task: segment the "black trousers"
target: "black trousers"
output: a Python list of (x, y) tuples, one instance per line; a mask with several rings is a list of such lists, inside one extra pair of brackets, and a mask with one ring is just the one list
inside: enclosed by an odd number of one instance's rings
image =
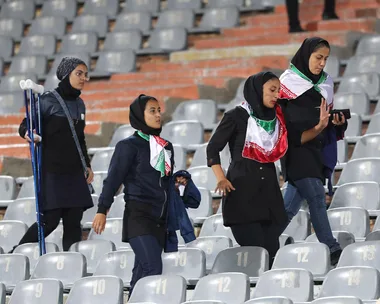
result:
[(279, 248), (279, 237), (282, 231), (281, 227), (269, 221), (265, 221), (261, 222), (255, 222), (246, 224), (236, 225), (231, 226), (231, 229), (236, 241), (241, 246), (256, 246), (264, 248), (268, 251), (270, 260), (270, 267)]
[[(299, 5), (298, 0), (286, 0), (286, 5), (289, 23), (289, 28), (294, 29), (300, 27), (299, 14)], [(335, 0), (324, 0), (324, 9), (323, 14), (334, 14), (335, 12)]]
[[(59, 209), (56, 209), (45, 211), (42, 219), (43, 223), (45, 238), (58, 227), (61, 217), (63, 221), (63, 235), (62, 246), (64, 251), (68, 251), (71, 245), (77, 242), (82, 240), (82, 231), (81, 222), (84, 212), (83, 208), (63, 208)], [(31, 225), (25, 234), (20, 241), (19, 245), (26, 243), (31, 243), (38, 242), (38, 226), (37, 222)]]

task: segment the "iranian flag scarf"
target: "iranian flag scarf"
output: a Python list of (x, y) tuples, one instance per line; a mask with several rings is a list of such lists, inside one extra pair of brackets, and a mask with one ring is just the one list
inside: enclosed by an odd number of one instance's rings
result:
[(276, 115), (274, 119), (269, 121), (265, 120), (261, 120), (255, 117), (249, 104), (245, 100), (240, 106), (248, 112), (249, 116), (247, 126), (246, 137), (242, 155), (244, 157), (262, 163), (272, 163), (278, 160), (285, 155), (288, 147), (287, 134), (283, 113), (280, 106), (276, 105)]
[(326, 101), (328, 106), (332, 106), (333, 102), (334, 87), (332, 78), (326, 73), (322, 71), (322, 74), (318, 82), (314, 84), (311, 79), (310, 79), (300, 71), (291, 63), (290, 69), (287, 69), (280, 77), (281, 87), (280, 98), (289, 99), (294, 99), (300, 96), (307, 91), (312, 88), (313, 88), (318, 92), (324, 97)]
[(171, 170), (171, 162), (169, 152), (165, 148), (168, 144), (168, 142), (158, 136), (152, 135), (148, 135), (138, 130), (138, 135), (142, 138), (149, 142), (150, 148), (150, 163), (152, 167), (156, 170), (160, 172), (161, 177), (170, 175)]

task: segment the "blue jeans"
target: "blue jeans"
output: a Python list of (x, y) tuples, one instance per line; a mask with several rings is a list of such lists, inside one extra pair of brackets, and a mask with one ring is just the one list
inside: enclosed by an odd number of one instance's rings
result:
[(312, 224), (319, 242), (326, 244), (329, 248), (331, 253), (341, 249), (340, 245), (333, 236), (326, 211), (325, 190), (321, 180), (317, 178), (305, 178), (294, 182), (295, 186), (288, 184), (288, 185), (285, 191), (284, 199), (285, 207), (288, 218), (287, 226), (292, 219), (299, 211), (303, 200), (305, 199), (308, 202), (311, 221)]
[(135, 258), (134, 267), (132, 271), (132, 279), (131, 277), (129, 296), (131, 295), (134, 287), (137, 281), (142, 278), (148, 276), (154, 275), (158, 275), (162, 274), (162, 259), (161, 257), (163, 248), (160, 246), (158, 241), (156, 237), (151, 235), (141, 235), (143, 236), (134, 237), (129, 240), (130, 245), (135, 254)]

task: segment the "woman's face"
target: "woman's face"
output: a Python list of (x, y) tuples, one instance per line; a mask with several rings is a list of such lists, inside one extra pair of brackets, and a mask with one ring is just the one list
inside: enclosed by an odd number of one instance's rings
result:
[(157, 129), (161, 128), (161, 109), (158, 101), (151, 99), (147, 102), (144, 112), (144, 116), (145, 122), (150, 128)]
[(263, 86), (263, 103), (265, 107), (270, 108), (274, 108), (277, 102), (280, 90), (280, 83), (279, 79), (275, 78), (268, 80)]
[(88, 74), (88, 70), (86, 66), (82, 64), (80, 64), (71, 72), (69, 80), (71, 85), (74, 89), (81, 90), (84, 88), (85, 82), (89, 80)]
[(318, 49), (314, 52), (311, 55), (309, 59), (309, 69), (311, 73), (315, 75), (319, 75), (321, 73), (325, 66), (330, 53), (330, 49), (324, 46)]

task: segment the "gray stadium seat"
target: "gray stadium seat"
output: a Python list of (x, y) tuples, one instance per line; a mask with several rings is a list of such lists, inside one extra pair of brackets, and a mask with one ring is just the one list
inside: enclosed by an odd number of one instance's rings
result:
[(199, 237), (214, 236), (224, 236), (229, 238), (232, 240), (233, 244), (236, 244), (236, 240), (234, 238), (230, 228), (223, 225), (223, 221), (222, 214), (216, 214), (207, 218), (203, 224), (200, 232)]
[(120, 51), (104, 52), (100, 53), (94, 71), (89, 73), (91, 77), (96, 77), (101, 76), (99, 77), (109, 76), (115, 73), (128, 73), (134, 71), (136, 68), (136, 56), (134, 51), (130, 49), (126, 49), (128, 50)]
[[(15, 199), (17, 186), (16, 183), (15, 179), (11, 176), (4, 175), (0, 175), (0, 198), (2, 201)], [(3, 100), (4, 102), (6, 101), (2, 99), (2, 95), (0, 95), (0, 104), (2, 105)], [(0, 107), (1, 108), (0, 113), (2, 112), (2, 108)]]
[(217, 116), (218, 112), (216, 102), (212, 100), (208, 99), (201, 99), (197, 100), (193, 100), (181, 102), (176, 108), (172, 116), (172, 121), (191, 120), (197, 120), (202, 123), (205, 130), (210, 130), (214, 129), (217, 123)]
[(206, 275), (206, 258), (205, 254), (201, 249), (195, 248), (178, 248), (178, 252), (164, 253), (162, 254), (163, 269), (162, 273), (165, 275), (177, 275), (181, 276), (187, 280), (188, 285), (196, 285), (199, 279)]
[[(324, 69), (324, 71), (330, 75), (333, 79), (338, 77), (339, 76), (340, 68), (340, 62), (337, 56), (331, 55), (328, 59), (326, 65)], [(334, 106), (335, 104), (335, 95), (334, 97)]]
[(186, 245), (187, 248), (196, 248), (200, 249), (204, 251), (206, 256), (206, 271), (212, 270), (211, 269), (218, 254), (223, 250), (233, 246), (232, 240), (227, 237), (223, 236), (207, 236), (205, 237), (198, 237), (195, 241), (191, 242)]
[(0, 255), (0, 278), (1, 282), (5, 285), (7, 291), (12, 291), (19, 282), (29, 279), (29, 262), (27, 257), (21, 254), (12, 253), (14, 254), (4, 254)]
[(90, 32), (94, 33), (98, 35), (98, 37), (103, 38), (105, 37), (108, 31), (108, 20), (107, 16), (103, 15), (83, 15), (76, 17), (73, 23), (72, 29), (71, 33), (77, 33)]
[(371, 134), (380, 133), (380, 113), (373, 115), (368, 126), (368, 128), (366, 132), (366, 135)]
[(10, 66), (9, 73), (9, 75), (20, 74), (26, 74), (30, 73), (31, 74), (42, 75), (46, 73), (47, 69), (47, 62), (46, 57), (37, 55), (33, 55), (29, 56), (28, 55), (24, 56), (18, 56), (14, 57)]
[(137, 30), (131, 30), (123, 32), (112, 32), (107, 34), (102, 52), (111, 51), (125, 51), (130, 49), (135, 51), (141, 49), (142, 43), (142, 34)]
[(344, 72), (344, 77), (350, 75), (356, 74), (357, 73), (361, 73), (376, 72), (379, 70), (380, 66), (380, 54), (367, 54), (365, 55), (357, 55), (350, 58), (347, 64), (346, 68)]
[(0, 304), (5, 304), (6, 302), (6, 289), (4, 284), (2, 283), (0, 283)]
[(347, 266), (365, 266), (372, 267), (380, 271), (380, 258), (377, 256), (380, 251), (380, 241), (367, 241), (365, 242), (358, 242), (350, 245), (343, 249), (342, 255), (341, 255), (338, 263), (337, 268)]
[[(199, 145), (194, 154), (190, 167), (205, 166), (207, 165), (207, 147), (208, 143), (204, 143), (204, 144)], [(220, 153), (221, 164), (224, 169), (227, 170), (230, 164), (230, 160), (231, 158), (229, 148), (227, 144), (226, 146)]]
[(1, 246), (0, 248), (0, 254), (3, 254), (4, 252), (3, 248)]
[(202, 224), (206, 218), (212, 215), (213, 214), (212, 203), (212, 196), (209, 190), (205, 188), (199, 187), (198, 188), (199, 192), (200, 190), (201, 196), (201, 201), (199, 207), (195, 209), (193, 208), (188, 208), (187, 210), (189, 217), (193, 220), (195, 224)]
[(338, 181), (337, 186), (342, 185), (346, 183), (357, 182), (364, 182), (369, 181), (380, 182), (380, 179), (378, 173), (380, 169), (380, 158), (367, 158), (365, 159), (356, 159), (348, 162), (343, 170), (341, 175)]
[[(7, 60), (8, 59), (13, 56), (13, 50), (14, 46), (13, 39), (10, 37), (4, 36), (0, 36), (0, 57)], [(1, 33), (1, 27), (0, 29), (0, 35)], [(1, 69), (1, 73), (2, 75), (2, 70), (4, 69)], [(1, 20), (0, 22), (0, 27), (1, 25)]]
[(88, 15), (106, 15), (109, 17), (114, 17), (118, 14), (119, 10), (119, 0), (87, 0), (84, 5), (83, 10), (83, 14)]
[(373, 227), (373, 231), (380, 230), (380, 217), (377, 217), (375, 223)]
[(366, 236), (365, 241), (380, 241), (380, 230), (377, 230), (373, 231)]
[(369, 120), (370, 108), (370, 102), (369, 98), (367, 94), (363, 92), (357, 92), (355, 93), (342, 93), (334, 95), (334, 108), (338, 109), (342, 109), (349, 108), (352, 113), (355, 113), (361, 116), (363, 120)]
[(20, 80), (25, 79), (30, 79), (35, 82), (37, 81), (36, 75), (32, 74), (19, 74), (15, 75), (8, 75), (0, 78), (0, 92), (3, 93), (16, 92), (20, 92), (20, 86), (19, 84)]
[(24, 235), (28, 228), (27, 225), (20, 221), (9, 221), (4, 220), (0, 221), (0, 246), (3, 248), (4, 252), (9, 252), (14, 246), (18, 244), (21, 239)]
[(124, 304), (123, 291), (123, 284), (121, 279), (117, 277), (113, 276), (93, 276), (89, 277), (83, 278), (75, 282), (71, 290), (67, 299), (66, 304), (88, 303), (97, 304)]
[(61, 222), (54, 231), (45, 238), (45, 241), (53, 243), (57, 245), (59, 249), (59, 251), (63, 251), (62, 239), (63, 237), (63, 226)]
[(294, 240), (293, 237), (292, 237), (288, 235), (283, 233), (284, 234), (281, 234), (279, 238), (280, 248), (284, 247), (285, 246), (290, 244), (294, 244)]
[(197, 29), (190, 30), (193, 32), (213, 31), (225, 28), (232, 28), (239, 25), (239, 11), (237, 7), (228, 7), (224, 8), (218, 8), (210, 9), (206, 10)]
[(100, 195), (102, 190), (103, 184), (103, 182), (106, 177), (108, 173), (107, 171), (94, 171), (94, 179), (92, 183), (95, 193), (95, 194)]
[(28, 35), (52, 35), (58, 38), (61, 38), (66, 32), (66, 20), (64, 17), (60, 16), (46, 16), (44, 17), (40, 17), (34, 20), (33, 21), (30, 28)]
[(220, 273), (218, 274), (211, 274), (204, 277), (200, 280), (196, 286), (193, 294), (192, 301), (199, 300), (215, 300), (230, 304), (240, 304), (246, 301), (250, 298), (250, 285), (249, 278), (246, 274), (240, 273)]
[(129, 125), (123, 125), (119, 127), (118, 127), (114, 133), (110, 142), (109, 147), (115, 147), (117, 143), (117, 142), (130, 136), (133, 135), (136, 130), (134, 129)]
[(159, 11), (160, 5), (160, 0), (127, 0), (126, 2), (126, 6), (124, 10), (127, 12), (146, 12), (155, 13)]
[[(334, 237), (340, 245), (342, 249), (351, 244), (355, 242), (355, 237), (352, 233), (345, 231), (332, 231)], [(306, 238), (305, 242), (309, 243), (318, 242), (320, 242), (319, 241), (315, 233), (312, 234)]]
[(134, 261), (135, 255), (131, 249), (122, 250), (113, 252), (109, 252), (101, 257), (94, 272), (94, 276), (102, 276), (107, 275), (116, 276), (121, 278), (125, 287), (129, 287), (132, 274), (132, 270), (134, 266)]
[(31, 226), (36, 220), (36, 211), (35, 207), (36, 207), (35, 199), (33, 198), (24, 198), (22, 199), (18, 199), (9, 204), (4, 215), (4, 220), (17, 220), (23, 222), (28, 226)]
[[(34, 272), (33, 271), (38, 260), (40, 256), (39, 246), (38, 243), (27, 243), (19, 245), (15, 248), (14, 253), (18, 253), (27, 256), (29, 260), (29, 264), (30, 272)], [(59, 250), (58, 246), (57, 245), (53, 243), (45, 242), (46, 250), (46, 252), (58, 252)]]
[(283, 296), (288, 298), (295, 302), (310, 302), (313, 298), (313, 276), (308, 270), (302, 269), (295, 269), (289, 268), (287, 269), (277, 269), (268, 271), (261, 275), (254, 291), (253, 298), (256, 298), (270, 296)]
[(368, 211), (363, 208), (357, 207), (340, 207), (342, 208), (329, 209), (327, 212), (331, 228), (334, 231), (346, 231), (352, 233), (356, 239), (360, 240), (365, 238), (368, 234), (370, 230), (369, 216)]
[(370, 267), (356, 267), (341, 267), (330, 271), (327, 275), (323, 283), (319, 296), (320, 298), (334, 296), (353, 296), (365, 300), (372, 300), (380, 298), (380, 274), (378, 270)]
[(63, 285), (59, 280), (47, 278), (45, 279), (40, 279), (30, 280), (19, 282), (13, 292), (11, 298), (10, 296), (9, 304), (21, 304), (25, 303), (32, 304), (46, 303), (57, 304), (63, 304)]
[(183, 28), (168, 28), (164, 29), (155, 29), (151, 34), (148, 41), (148, 47), (137, 51), (137, 53), (142, 55), (153, 54), (161, 54), (171, 52), (178, 51), (186, 49), (187, 45), (187, 31)]
[(108, 218), (119, 218), (123, 217), (125, 207), (124, 194), (125, 193), (121, 193), (115, 198), (113, 203), (107, 215)]
[(161, 13), (155, 26), (155, 28), (168, 28), (181, 27), (187, 29), (192, 29), (194, 26), (195, 19), (195, 15), (193, 11), (191, 10), (180, 9), (176, 10), (168, 10)]
[(29, 21), (33, 19), (35, 15), (35, 5), (33, 1), (27, 0), (21, 0), (17, 1), (7, 2), (1, 5), (0, 19), (6, 18), (10, 18), (19, 19), (26, 21)]
[(112, 156), (114, 152), (114, 148), (109, 148), (109, 149), (96, 152), (91, 160), (91, 167), (93, 171), (108, 171), (109, 166)]
[(65, 289), (70, 289), (73, 283), (86, 275), (86, 259), (84, 255), (80, 253), (76, 252), (60, 252), (58, 253), (48, 253), (40, 257), (31, 276), (31, 279), (52, 278), (62, 281), (63, 285)]
[(5, 18), (1, 18), (0, 21), (0, 35), (3, 36), (9, 37), (15, 40), (16, 41), (20, 41), (22, 36), (23, 36), (24, 30), (24, 24), (22, 20), (17, 19)]
[(105, 230), (100, 235), (95, 233), (92, 228), (88, 237), (89, 240), (108, 240), (113, 242), (116, 246), (116, 248), (124, 247), (128, 245), (128, 243), (123, 243), (121, 239), (122, 235), (122, 231), (123, 223), (122, 218), (108, 218), (106, 222)]
[(197, 147), (204, 142), (204, 130), (203, 126), (200, 122), (191, 120), (192, 121), (175, 121), (167, 123), (163, 126), (161, 136), (169, 141), (174, 144), (179, 144), (184, 148), (188, 150), (196, 150)]
[(315, 281), (322, 281), (326, 274), (329, 272), (331, 263), (330, 258), (330, 251), (327, 245), (320, 243), (300, 243), (296, 244), (291, 244), (280, 248), (276, 255), (272, 268), (273, 269), (296, 268), (300, 268), (305, 269), (311, 272), (313, 276)]
[(266, 249), (260, 247), (250, 246), (246, 246), (242, 247), (238, 247), (228, 248), (218, 253), (213, 266), (211, 270), (211, 273), (235, 272), (244, 273), (250, 278), (250, 282), (253, 283), (257, 282), (259, 276), (269, 269), (269, 257), (268, 253)]
[(243, 7), (245, 1), (243, 0), (208, 0), (207, 8), (217, 8), (234, 7)]
[(285, 297), (263, 297), (261, 298), (253, 299), (246, 302), (243, 304), (293, 304), (293, 301)]
[(364, 92), (368, 94), (370, 98), (375, 98), (379, 95), (380, 89), (380, 75), (372, 72), (362, 73), (354, 74), (349, 76), (345, 76), (342, 80), (336, 93), (347, 93), (360, 92)]
[(220, 197), (219, 193), (214, 193), (215, 188), (217, 184), (217, 181), (215, 176), (211, 168), (207, 166), (196, 166), (198, 167), (193, 167), (188, 169), (188, 172), (192, 175), (192, 179), (196, 186), (205, 188), (211, 191), (212, 195), (216, 197)]
[(49, 0), (51, 1), (46, 1), (44, 2), (42, 12), (42, 16), (54, 16), (63, 17), (67, 19), (68, 21), (72, 21), (75, 17), (77, 13), (77, 1), (75, 0)]
[(123, 32), (131, 30), (138, 30), (142, 32), (146, 33), (150, 31), (152, 27), (151, 14), (147, 12), (132, 12), (134, 13), (127, 12), (129, 13), (124, 13), (119, 15), (117, 18), (113, 32)]
[(225, 303), (221, 301), (211, 300), (198, 300), (200, 301), (194, 300), (196, 301), (188, 301), (181, 303), (184, 304), (225, 304)]
[(175, 304), (184, 302), (186, 298), (186, 281), (183, 277), (176, 275), (156, 275), (144, 277), (138, 280), (135, 286), (132, 294), (128, 302), (134, 303), (143, 302), (153, 302), (156, 304)]
[(167, 0), (167, 9), (170, 10), (187, 9), (196, 10), (194, 11), (201, 9), (202, 5), (202, 0)]
[(326, 297), (317, 299), (311, 302), (313, 304), (363, 304), (363, 303), (359, 298), (347, 296), (342, 296), (340, 297)]
[(91, 229), (93, 219), (97, 212), (98, 206), (98, 202), (99, 196), (95, 194), (93, 194), (91, 195), (94, 206), (85, 210), (82, 217), (81, 224), (83, 229)]
[(351, 113), (351, 117), (346, 131), (345, 132), (345, 139), (346, 139), (348, 143), (356, 143), (359, 138), (361, 137), (362, 133), (362, 120), (359, 114)]
[(175, 170), (183, 170), (187, 168), (187, 157), (186, 150), (180, 145), (175, 144), (173, 145), (174, 153)]
[(348, 142), (345, 138), (341, 140), (340, 139), (337, 143), (338, 155), (337, 163), (335, 169), (336, 170), (342, 169), (348, 160)]
[(361, 38), (357, 47), (356, 51), (356, 55), (363, 55), (370, 54), (379, 53), (380, 39), (380, 35), (368, 35), (370, 36), (365, 36)]
[(311, 234), (310, 217), (309, 213), (303, 210), (301, 210), (296, 214), (298, 215), (294, 216), (292, 220), (287, 227), (284, 232), (284, 234), (288, 234), (289, 236), (293, 237), (295, 241), (299, 241), (304, 240)]
[(36, 35), (32, 36), (27, 36), (22, 39), (18, 55), (33, 55), (48, 56), (53, 55), (56, 51), (56, 38), (51, 35)]
[(22, 185), (19, 193), (18, 194), (17, 199), (35, 197), (34, 186), (34, 181), (33, 176), (31, 176), (26, 179)]
[(98, 263), (102, 256), (109, 252), (116, 251), (116, 247), (111, 241), (103, 240), (86, 240), (75, 243), (70, 247), (69, 251), (82, 253), (86, 257), (87, 265), (87, 273), (92, 274), (95, 270)]
[(380, 213), (380, 185), (376, 182), (355, 182), (353, 183), (348, 183), (341, 186), (336, 189), (331, 203), (329, 208), (332, 209), (342, 207), (360, 207), (368, 210), (369, 214), (373, 216)]
[(57, 88), (60, 81), (57, 77), (55, 73), (54, 73), (50, 75), (45, 79), (44, 85), (45, 91), (51, 90)]

